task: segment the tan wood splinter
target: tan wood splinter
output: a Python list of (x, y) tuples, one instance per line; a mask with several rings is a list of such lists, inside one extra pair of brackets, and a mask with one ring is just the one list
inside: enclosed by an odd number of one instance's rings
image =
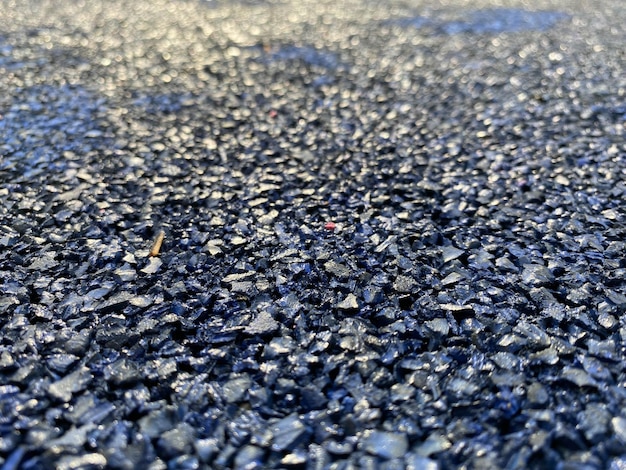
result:
[(162, 230), (158, 232), (158, 233), (151, 248), (149, 255), (151, 257), (158, 256), (165, 236), (165, 232)]

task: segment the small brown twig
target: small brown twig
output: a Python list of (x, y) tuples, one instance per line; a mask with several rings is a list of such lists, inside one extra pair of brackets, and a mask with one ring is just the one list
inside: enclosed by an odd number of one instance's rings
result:
[(150, 251), (149, 254), (150, 257), (158, 256), (165, 236), (165, 232), (161, 229), (157, 234)]

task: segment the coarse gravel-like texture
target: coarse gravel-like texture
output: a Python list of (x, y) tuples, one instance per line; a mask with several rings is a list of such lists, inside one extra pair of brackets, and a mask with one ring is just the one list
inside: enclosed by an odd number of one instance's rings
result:
[[(626, 9), (621, 1), (386, 1), (6, 0), (0, 10), (0, 469), (254, 469), (258, 468), (363, 469), (626, 469), (626, 144)], [(147, 256), (160, 230), (166, 234), (158, 256)]]

